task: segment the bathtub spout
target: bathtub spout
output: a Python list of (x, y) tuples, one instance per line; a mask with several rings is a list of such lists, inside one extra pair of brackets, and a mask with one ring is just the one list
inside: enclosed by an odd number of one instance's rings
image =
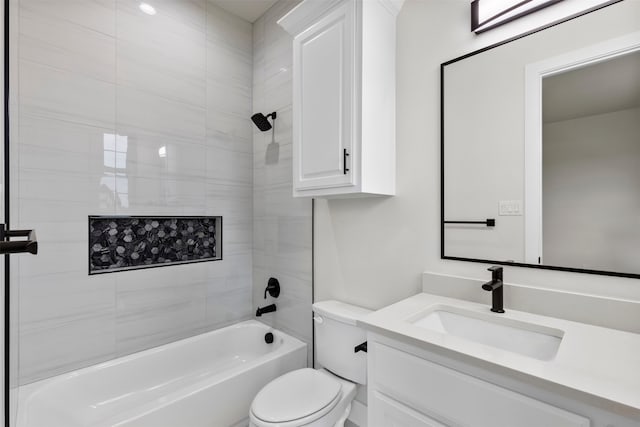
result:
[(269, 305), (264, 307), (259, 307), (256, 312), (256, 317), (259, 317), (266, 313), (275, 312), (276, 310), (276, 305), (274, 304)]

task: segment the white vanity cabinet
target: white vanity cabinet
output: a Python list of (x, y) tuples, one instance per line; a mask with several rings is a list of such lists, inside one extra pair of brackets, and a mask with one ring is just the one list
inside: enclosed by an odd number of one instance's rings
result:
[(445, 426), (466, 427), (619, 427), (636, 426), (640, 424), (590, 405), (568, 399), (547, 389), (538, 389), (530, 384), (504, 377), (438, 354), (369, 332), (368, 341), (368, 427), (441, 427)]
[(378, 391), (374, 391), (368, 398), (369, 404), (369, 413), (368, 418), (370, 421), (369, 426), (404, 427), (448, 427), (445, 425), (383, 394)]
[(347, 197), (359, 195), (393, 195), (395, 191), (395, 67), (396, 17), (403, 0), (305, 0), (277, 22), (293, 36), (293, 195), (297, 197)]

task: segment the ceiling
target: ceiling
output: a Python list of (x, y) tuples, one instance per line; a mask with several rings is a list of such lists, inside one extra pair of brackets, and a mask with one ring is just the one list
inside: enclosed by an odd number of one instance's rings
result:
[(547, 123), (577, 118), (640, 107), (640, 50), (615, 58), (552, 76), (543, 78), (543, 122)]
[(214, 4), (231, 13), (242, 18), (247, 21), (252, 23), (256, 20), (274, 4), (275, 4), (277, 0), (209, 0)]

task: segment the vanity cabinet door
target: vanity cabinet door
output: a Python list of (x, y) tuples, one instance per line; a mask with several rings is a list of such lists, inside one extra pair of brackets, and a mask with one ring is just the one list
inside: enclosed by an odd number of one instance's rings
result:
[(352, 162), (353, 154), (352, 145), (355, 120), (354, 113), (356, 6), (355, 2), (348, 1), (340, 6), (295, 37), (293, 44), (293, 72), (294, 76), (293, 113), (294, 126), (293, 151), (294, 191), (300, 191), (353, 185), (354, 176)]
[(372, 409), (372, 414), (368, 417), (371, 421), (371, 427), (381, 426), (388, 427), (449, 427), (428, 417), (389, 398), (378, 392), (374, 392), (369, 404)]
[[(377, 391), (405, 404), (420, 413), (430, 415), (450, 425), (470, 427), (539, 427), (543, 426), (564, 427), (590, 427), (590, 420), (581, 416), (474, 377), (379, 343), (374, 342), (369, 344), (369, 386), (374, 396)], [(378, 411), (374, 406), (379, 403), (374, 400), (371, 404), (371, 415)]]

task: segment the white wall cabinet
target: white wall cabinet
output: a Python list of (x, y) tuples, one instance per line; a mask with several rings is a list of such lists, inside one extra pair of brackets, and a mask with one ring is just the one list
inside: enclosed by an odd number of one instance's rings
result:
[(393, 195), (395, 191), (395, 66), (396, 18), (403, 0), (305, 0), (277, 22), (293, 36), (293, 195), (297, 197), (346, 197), (362, 195)]
[(569, 399), (561, 393), (555, 394), (547, 388), (541, 390), (530, 384), (507, 377), (501, 377), (473, 366), (369, 332), (368, 341), (368, 413), (369, 427), (536, 427), (544, 426), (565, 427), (638, 427), (637, 422), (587, 403)]

